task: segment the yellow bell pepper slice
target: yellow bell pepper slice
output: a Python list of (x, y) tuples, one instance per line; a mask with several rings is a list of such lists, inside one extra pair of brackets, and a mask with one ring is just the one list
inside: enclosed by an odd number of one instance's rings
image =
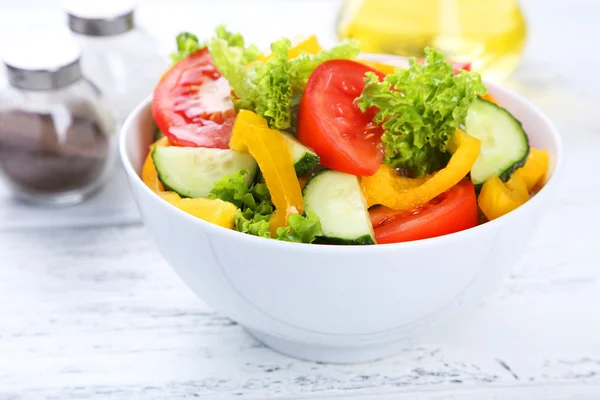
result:
[(529, 192), (537, 190), (545, 181), (549, 165), (549, 155), (547, 150), (531, 148), (527, 159), (525, 165), (517, 170), (513, 175), (516, 174), (521, 176), (525, 183)]
[(486, 100), (495, 104), (499, 104), (498, 103), (494, 96), (489, 92), (486, 93), (486, 94), (478, 96), (484, 100)]
[(153, 143), (150, 147), (150, 151), (144, 163), (141, 174), (143, 182), (153, 191), (166, 201), (191, 215), (217, 225), (230, 229), (234, 227), (234, 218), (237, 208), (233, 204), (217, 199), (213, 200), (202, 198), (191, 199), (187, 198), (181, 198), (177, 193), (170, 191), (165, 191), (163, 185), (160, 181), (154, 164), (151, 155), (153, 146), (169, 146), (169, 140), (165, 137)]
[[(313, 54), (314, 55), (319, 53), (322, 49), (318, 41), (316, 36), (312, 35), (303, 39), (289, 49), (288, 54), (288, 59), (292, 59), (298, 56), (303, 53)], [(257, 60), (265, 62), (273, 55), (269, 54), (261, 54), (257, 59)]]
[(237, 116), (233, 129), (233, 133), (229, 144), (230, 148), (237, 151), (248, 152), (254, 157), (259, 166), (271, 195), (272, 200), (276, 210), (270, 220), (270, 230), (273, 235), (278, 227), (287, 226), (288, 216), (294, 213), (302, 214), (304, 206), (299, 182), (296, 176), (293, 161), (282, 135), (278, 130), (269, 128), (266, 120), (260, 116), (248, 110), (241, 110)]
[[(395, 170), (388, 165), (382, 164), (376, 173), (372, 176), (359, 178), (361, 187), (368, 207), (380, 204), (396, 209), (404, 209), (402, 208), (395, 208), (387, 205), (392, 203), (396, 207), (398, 206), (403, 207), (405, 206), (402, 197), (409, 197), (409, 192), (424, 184), (432, 176), (427, 176), (415, 179), (398, 176)], [(395, 204), (402, 202), (403, 204)], [(411, 201), (416, 199), (412, 199), (411, 195)]]
[(322, 49), (315, 35), (311, 35), (289, 49), (288, 55), (288, 59), (292, 59), (298, 56), (303, 53), (306, 53), (314, 55), (319, 53)]
[(168, 202), (173, 204), (182, 198), (177, 193), (170, 191), (164, 191), (162, 192), (158, 192), (157, 194), (162, 198)]
[(530, 196), (525, 182), (519, 174), (513, 174), (508, 182), (504, 183), (498, 176), (494, 175), (483, 184), (478, 200), (479, 207), (488, 219), (492, 220), (502, 216), (519, 207), (529, 200)]
[(548, 168), (549, 162), (549, 153), (545, 150), (532, 148), (524, 166), (515, 171), (506, 183), (502, 182), (496, 175), (486, 181), (483, 185), (478, 199), (479, 207), (489, 220), (495, 219), (512, 211), (522, 205), (530, 199), (530, 193), (538, 189), (544, 183)]
[(459, 182), (469, 173), (479, 154), (482, 142), (458, 129), (448, 144), (450, 150), (453, 154), (446, 167), (435, 173), (418, 179), (401, 177), (396, 174), (392, 168), (387, 165), (382, 165), (375, 175), (367, 177), (361, 177), (360, 182), (368, 207), (379, 204), (395, 210), (408, 210), (426, 203), (454, 186)]
[(367, 60), (359, 60), (359, 62), (366, 66), (370, 67), (379, 71), (385, 75), (393, 74), (397, 67), (387, 64), (382, 63), (377, 61)]
[(204, 220), (213, 224), (221, 226), (232, 230), (234, 226), (234, 218), (237, 210), (236, 206), (231, 203), (223, 201), (219, 199), (193, 198), (179, 198), (181, 199), (170, 202), (175, 206), (181, 210), (186, 212), (191, 215)]
[(219, 199), (193, 198), (182, 198), (175, 192), (167, 191), (158, 193), (159, 196), (169, 203), (183, 211), (195, 217), (199, 218), (216, 225), (224, 227), (228, 229), (233, 229), (234, 225), (234, 218), (237, 210), (236, 206), (231, 203), (223, 201)]

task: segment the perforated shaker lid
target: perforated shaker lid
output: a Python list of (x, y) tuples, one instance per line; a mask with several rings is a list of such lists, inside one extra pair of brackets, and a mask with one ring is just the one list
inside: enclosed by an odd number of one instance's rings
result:
[(79, 62), (81, 51), (76, 41), (65, 31), (37, 31), (33, 30), (18, 35), (18, 40), (11, 40), (4, 45), (0, 56), (7, 68), (9, 83), (16, 87), (31, 90), (46, 90), (62, 88), (80, 79), (82, 76)]
[(121, 34), (129, 31), (134, 28), (134, 16), (135, 2), (130, 0), (63, 0), (63, 8), (67, 14), (69, 27), (72, 31), (83, 35), (92, 36), (109, 36)]

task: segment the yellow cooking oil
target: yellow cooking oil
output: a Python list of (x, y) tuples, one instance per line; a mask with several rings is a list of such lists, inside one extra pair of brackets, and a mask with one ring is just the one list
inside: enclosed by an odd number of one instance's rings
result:
[(429, 46), (444, 52), (449, 59), (459, 62), (470, 62), (473, 70), (480, 72), (487, 79), (500, 81), (506, 78), (518, 65), (526, 39), (526, 21), (517, 1), (513, 0), (345, 0), (339, 12), (336, 28), (340, 39), (349, 38), (359, 39), (363, 52), (379, 53), (423, 57), (425, 47)]

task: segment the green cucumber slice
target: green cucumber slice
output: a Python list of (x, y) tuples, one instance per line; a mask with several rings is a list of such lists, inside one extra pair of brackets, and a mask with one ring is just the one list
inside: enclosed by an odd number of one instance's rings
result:
[(158, 177), (165, 187), (177, 193), (183, 197), (196, 198), (207, 197), (209, 193), (217, 182), (226, 176), (245, 168), (248, 172), (245, 178), (246, 183), (250, 186), (254, 180), (258, 170), (257, 163), (249, 153), (238, 152), (228, 149), (220, 149), (195, 147), (155, 146), (152, 152), (152, 158), (158, 173)]
[(471, 170), (471, 180), (476, 186), (480, 186), (493, 175), (498, 175), (503, 181), (507, 181), (515, 170), (523, 166), (529, 153), (529, 142), (520, 122), (507, 110), (491, 102), (479, 98), (471, 105), (466, 118), (466, 133), (477, 138), (481, 141), (481, 151)]
[(324, 242), (332, 244), (355, 245), (366, 245), (375, 244), (374, 232), (370, 220), (368, 209), (357, 177), (340, 172), (326, 169), (319, 172), (308, 181), (303, 191), (303, 196), (306, 210), (312, 209), (320, 219), (324, 238)]
[(299, 177), (304, 176), (318, 165), (319, 161), (319, 157), (311, 150), (300, 142), (290, 134), (282, 132), (283, 137), (287, 147), (292, 157), (296, 174)]

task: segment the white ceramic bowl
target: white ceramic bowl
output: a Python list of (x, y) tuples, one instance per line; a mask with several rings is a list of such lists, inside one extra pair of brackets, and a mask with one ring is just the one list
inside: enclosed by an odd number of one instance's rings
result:
[(406, 243), (370, 246), (332, 246), (297, 244), (259, 238), (216, 226), (186, 214), (163, 200), (146, 187), (138, 175), (155, 131), (149, 100), (140, 105), (130, 116), (124, 125), (120, 142), (120, 152), (133, 194), (147, 228), (167, 261), (196, 294), (212, 307), (245, 327), (252, 336), (281, 353), (308, 360), (339, 363), (363, 362), (388, 356), (400, 351), (408, 339), (489, 294), (519, 259), (557, 185), (557, 173), (561, 170), (562, 150), (559, 135), (550, 120), (533, 104), (511, 91), (489, 84), (492, 94), (522, 122), (533, 146), (547, 149), (551, 155), (550, 177), (544, 188), (526, 204), (505, 216), (475, 228), (442, 237)]

